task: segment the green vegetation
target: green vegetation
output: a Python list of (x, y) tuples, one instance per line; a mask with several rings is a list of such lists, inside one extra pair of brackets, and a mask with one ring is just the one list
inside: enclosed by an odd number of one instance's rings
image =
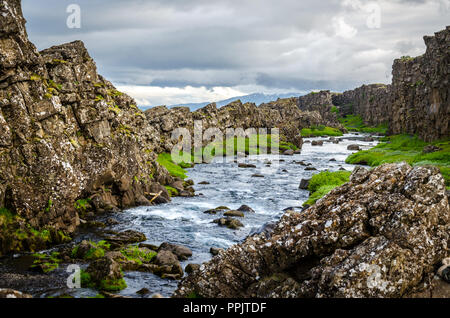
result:
[(127, 285), (124, 279), (122, 278), (118, 279), (116, 279), (110, 280), (112, 279), (103, 280), (100, 282), (99, 289), (102, 290), (110, 292), (117, 292), (126, 288), (127, 288)]
[[(236, 155), (239, 153), (244, 153), (248, 155), (258, 155), (263, 152), (271, 153), (272, 147), (277, 148), (281, 151), (284, 151), (290, 149), (294, 150), (298, 149), (295, 145), (280, 138), (276, 141), (271, 134), (254, 134), (248, 137), (239, 137), (235, 136), (221, 141), (211, 143), (210, 145), (202, 149), (203, 154), (213, 156)], [(201, 156), (200, 152), (193, 155), (196, 157)]]
[(178, 190), (170, 186), (165, 186), (165, 187), (169, 193), (169, 194), (171, 197), (176, 196), (178, 196), (179, 192), (178, 194)]
[(5, 208), (0, 208), (0, 226), (4, 224), (7, 224), (11, 222), (15, 217), (12, 212)]
[[(371, 166), (377, 166), (386, 163), (392, 163), (404, 161), (414, 166), (419, 166), (430, 165), (438, 167), (444, 177), (446, 183), (446, 187), (450, 189), (450, 139), (438, 141), (431, 143), (427, 143), (421, 140), (417, 136), (403, 135), (397, 135), (384, 138), (384, 142), (371, 149), (355, 153), (347, 158), (346, 162), (352, 164), (365, 164)], [(430, 145), (442, 148), (442, 150), (430, 153), (423, 153), (423, 147)]]
[(127, 284), (123, 278), (111, 280), (112, 279), (102, 280), (101, 282), (97, 283), (93, 281), (90, 274), (84, 270), (81, 270), (80, 275), (81, 283), (81, 287), (86, 288), (98, 289), (101, 290), (111, 292), (116, 292), (124, 289), (127, 288)]
[(75, 204), (75, 209), (79, 210), (81, 212), (85, 212), (91, 209), (92, 207), (90, 203), (91, 199), (87, 198), (88, 199), (81, 199), (76, 201)]
[(345, 116), (347, 117), (339, 118), (339, 121), (343, 124), (345, 128), (349, 131), (368, 133), (375, 133), (386, 134), (388, 129), (388, 128), (387, 124), (380, 124), (379, 126), (375, 127), (370, 127), (365, 125), (363, 120), (360, 116), (350, 115)]
[(342, 136), (343, 134), (340, 130), (336, 128), (328, 127), (322, 125), (320, 126), (314, 126), (309, 128), (305, 128), (301, 130), (301, 135), (304, 137), (308, 137), (329, 136)]
[(314, 175), (311, 179), (308, 189), (311, 194), (308, 200), (303, 205), (312, 205), (318, 200), (327, 194), (336, 187), (340, 186), (349, 181), (349, 178), (352, 172), (346, 171), (339, 171), (335, 172), (323, 171), (318, 174)]
[(150, 263), (157, 254), (157, 252), (153, 251), (147, 251), (144, 249), (140, 248), (136, 246), (129, 246), (121, 250), (121, 253), (130, 261), (136, 262), (137, 263), (141, 265), (144, 263)]
[(72, 258), (81, 257), (86, 260), (93, 260), (98, 259), (104, 257), (106, 251), (107, 251), (111, 248), (110, 244), (103, 240), (96, 243), (92, 241), (88, 241), (92, 247), (84, 254), (86, 255), (78, 255), (79, 247), (79, 245), (75, 246), (72, 250), (71, 254)]
[(178, 165), (172, 161), (171, 154), (167, 153), (163, 153), (158, 155), (157, 161), (159, 164), (167, 169), (171, 176), (178, 177), (182, 179), (186, 179), (187, 178), (186, 174), (186, 170), (185, 170), (179, 165)]
[[(208, 146), (204, 147), (196, 152), (192, 151), (189, 158), (190, 162), (203, 162), (202, 157), (208, 157), (223, 156), (227, 154), (235, 155), (238, 153), (244, 153), (248, 155), (259, 155), (265, 147), (270, 154), (272, 147), (278, 147), (281, 152), (290, 149), (294, 150), (298, 149), (294, 144), (281, 140), (277, 141), (272, 139), (272, 135), (259, 135), (255, 134), (248, 137), (232, 137), (225, 140), (210, 143)], [(184, 179), (187, 178), (185, 169), (192, 167), (192, 163), (181, 162), (180, 164), (176, 164), (172, 159), (171, 154), (167, 153), (158, 154), (157, 162), (166, 168), (172, 176)], [(171, 190), (175, 194), (174, 188), (166, 187), (170, 194)], [(180, 156), (184, 155), (180, 150)]]
[(339, 114), (337, 113), (339, 113), (339, 109), (335, 106), (332, 106), (331, 111), (333, 113)]
[(54, 252), (50, 255), (38, 253), (33, 254), (34, 260), (32, 266), (31, 264), (31, 268), (35, 269), (39, 268), (42, 272), (47, 273), (51, 272), (55, 270), (59, 267), (59, 263), (61, 262), (61, 259), (57, 258), (59, 257), (59, 253), (58, 252)]

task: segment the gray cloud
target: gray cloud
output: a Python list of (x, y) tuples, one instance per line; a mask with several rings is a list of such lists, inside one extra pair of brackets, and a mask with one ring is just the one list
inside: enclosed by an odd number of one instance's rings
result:
[[(249, 87), (271, 90), (300, 90), (321, 89), (345, 90), (364, 83), (379, 82), (389, 82), (393, 59), (405, 54), (414, 55), (425, 51), (422, 36), (443, 29), (450, 18), (449, 0), (388, 1), (346, 0), (342, 1), (292, 0), (214, 0), (122, 0), (77, 0), (82, 10), (82, 28), (78, 30), (66, 28), (66, 7), (75, 0), (22, 0), (24, 13), (28, 21), (28, 31), (31, 39), (40, 49), (77, 39), (82, 39), (97, 62), (100, 72), (117, 84), (130, 85), (149, 85), (167, 87)], [(371, 12), (367, 6), (372, 3), (379, 4), (381, 11), (381, 27), (376, 29), (368, 27), (367, 21)]]

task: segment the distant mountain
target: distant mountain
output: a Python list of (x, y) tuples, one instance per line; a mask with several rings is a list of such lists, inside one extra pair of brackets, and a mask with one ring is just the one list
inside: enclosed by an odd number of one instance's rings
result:
[[(298, 97), (304, 94), (296, 93), (274, 94), (255, 93), (249, 95), (239, 96), (220, 101), (216, 102), (218, 108), (227, 105), (232, 102), (240, 99), (242, 103), (248, 103), (246, 102), (254, 103), (258, 106), (263, 103), (267, 103), (272, 101), (276, 101), (279, 98), (283, 98)], [(179, 107), (183, 106), (188, 107), (193, 111), (201, 108), (211, 103), (212, 102), (203, 102), (201, 103), (188, 103), (184, 104), (172, 105), (168, 106), (168, 108)], [(143, 109), (148, 109), (152, 107), (140, 107)]]

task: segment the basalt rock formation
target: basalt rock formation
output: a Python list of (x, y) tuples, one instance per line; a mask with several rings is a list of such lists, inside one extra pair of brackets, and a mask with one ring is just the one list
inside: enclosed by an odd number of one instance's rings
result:
[[(301, 149), (303, 143), (300, 132), (302, 128), (319, 125), (325, 122), (319, 111), (315, 110), (302, 111), (298, 106), (298, 98), (288, 98), (279, 100), (269, 103), (263, 104), (258, 107), (252, 103), (247, 103), (243, 104), (238, 100), (220, 108), (217, 108), (215, 103), (206, 106), (196, 111), (192, 112), (186, 107), (178, 107), (170, 109), (164, 106), (155, 107), (148, 110), (145, 113), (151, 125), (152, 125), (161, 132), (161, 136), (167, 141), (165, 145), (167, 151), (171, 150), (176, 140), (170, 141), (173, 128), (187, 128), (193, 134), (195, 121), (201, 121), (203, 130), (210, 128), (217, 128), (225, 133), (228, 128), (240, 128), (244, 129), (253, 128), (257, 129), (262, 128), (280, 128), (280, 138), (285, 141), (291, 142)], [(326, 123), (331, 126), (338, 127), (340, 125), (336, 118), (331, 119), (327, 119)]]
[(313, 206), (301, 212), (288, 211), (277, 224), (272, 233), (257, 234), (249, 237), (242, 243), (234, 246), (216, 256), (182, 281), (175, 293), (176, 298), (194, 295), (206, 297), (407, 297), (419, 292), (433, 275), (440, 261), (448, 256), (450, 239), (450, 211), (443, 178), (435, 167), (412, 167), (405, 163), (383, 165), (370, 171), (360, 167), (355, 169), (348, 183), (332, 191)]
[(389, 132), (393, 134), (407, 133), (416, 134), (426, 141), (432, 141), (450, 136), (450, 72), (449, 68), (450, 62), (450, 25), (444, 30), (438, 32), (433, 36), (425, 36), (424, 40), (427, 48), (423, 55), (415, 58), (403, 57), (394, 61), (392, 73), (393, 77), (391, 85), (376, 84), (363, 86), (354, 90), (347, 91), (342, 94), (334, 94), (332, 98), (333, 104), (340, 107), (341, 114), (353, 114), (361, 116), (367, 124), (374, 125), (389, 123)]
[(96, 211), (101, 212), (139, 205), (148, 204), (152, 194), (162, 191), (161, 199), (169, 200), (168, 193), (163, 186), (175, 182), (165, 169), (155, 162), (157, 154), (162, 150), (158, 132), (150, 123), (131, 98), (117, 91), (112, 84), (97, 74), (96, 65), (80, 41), (50, 48), (39, 53), (33, 44), (28, 40), (19, 0), (0, 1), (0, 212), (0, 255), (13, 251), (41, 249), (48, 244), (66, 240), (79, 224), (79, 214), (86, 206), (77, 206), (76, 201), (80, 199), (90, 199), (89, 204)]

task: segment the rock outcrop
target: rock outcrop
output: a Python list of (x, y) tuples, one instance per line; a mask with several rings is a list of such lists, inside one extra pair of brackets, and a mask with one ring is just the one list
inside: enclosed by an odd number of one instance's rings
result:
[(353, 114), (361, 116), (367, 124), (374, 125), (389, 123), (389, 132), (393, 134), (407, 133), (416, 134), (426, 141), (432, 141), (450, 136), (450, 73), (448, 65), (450, 65), (450, 25), (444, 30), (438, 32), (433, 36), (425, 36), (424, 40), (427, 48), (423, 55), (415, 58), (405, 56), (394, 61), (392, 73), (393, 77), (391, 85), (376, 84), (363, 86), (354, 90), (347, 91), (342, 94), (335, 94), (332, 98), (334, 105), (340, 106), (341, 114)]
[(349, 183), (335, 189), (311, 207), (301, 212), (288, 211), (278, 223), (272, 233), (257, 234), (249, 237), (243, 243), (232, 247), (212, 259), (182, 281), (175, 293), (176, 298), (191, 295), (207, 297), (406, 297), (420, 291), (434, 274), (441, 261), (448, 256), (450, 239), (450, 211), (443, 178), (435, 167), (412, 167), (405, 163), (380, 166), (370, 171), (360, 167), (355, 168)]
[[(154, 126), (161, 134), (162, 138), (166, 141), (165, 145), (166, 151), (171, 151), (173, 146), (177, 141), (174, 140), (170, 141), (172, 130), (176, 128), (187, 128), (193, 134), (195, 121), (201, 121), (203, 130), (210, 128), (218, 128), (224, 135), (227, 128), (241, 128), (245, 130), (249, 128), (280, 128), (280, 138), (285, 141), (291, 142), (301, 149), (303, 143), (300, 132), (302, 128), (320, 125), (324, 123), (321, 113), (317, 110), (309, 111), (299, 109), (298, 104), (298, 98), (288, 98), (279, 100), (269, 103), (263, 104), (258, 107), (252, 103), (247, 103), (243, 104), (238, 100), (220, 108), (217, 108), (215, 103), (206, 106), (196, 111), (192, 112), (186, 107), (178, 107), (170, 109), (164, 106), (155, 107), (148, 110), (145, 113), (150, 124)], [(326, 123), (335, 127), (341, 126), (334, 115), (333, 119), (327, 119)]]
[(160, 196), (170, 200), (164, 186), (175, 181), (164, 168), (155, 163), (157, 154), (162, 151), (159, 134), (130, 97), (117, 91), (112, 84), (98, 74), (94, 62), (80, 41), (53, 47), (39, 53), (33, 44), (28, 40), (19, 0), (0, 1), (0, 206), (3, 212), (0, 216), (0, 254), (21, 250), (35, 250), (44, 247), (50, 241), (57, 243), (75, 230), (79, 223), (79, 211), (75, 202), (80, 199), (88, 199), (95, 211), (101, 212), (148, 204), (152, 193), (164, 192)]

